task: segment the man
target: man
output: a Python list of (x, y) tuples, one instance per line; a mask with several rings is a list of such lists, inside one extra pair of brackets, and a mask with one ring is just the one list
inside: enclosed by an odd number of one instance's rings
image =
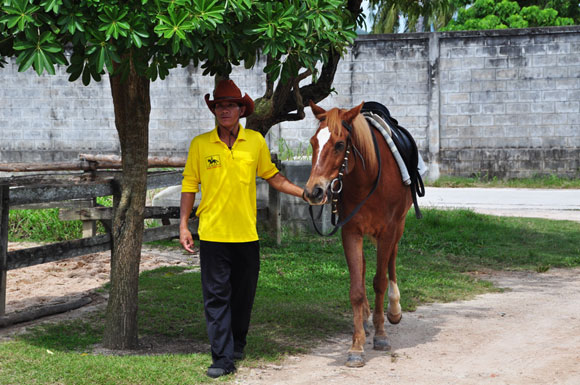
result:
[(208, 336), (211, 344), (212, 363), (206, 375), (216, 378), (235, 371), (234, 360), (242, 359), (257, 285), (260, 262), (258, 236), (256, 228), (256, 176), (263, 178), (276, 190), (302, 198), (303, 190), (281, 175), (273, 163), (266, 142), (260, 133), (246, 129), (240, 124), (239, 119), (250, 115), (254, 109), (254, 102), (246, 93), (244, 97), (232, 80), (221, 80), (213, 93), (214, 99), (210, 101), (209, 94), (205, 95), (206, 103), (216, 118), (217, 126), (211, 131), (197, 136), (191, 143), (183, 175), (180, 216), (180, 242), (188, 252), (194, 252), (194, 242), (187, 224), (200, 184), (202, 196), (196, 215), (200, 218), (198, 227), (202, 288)]

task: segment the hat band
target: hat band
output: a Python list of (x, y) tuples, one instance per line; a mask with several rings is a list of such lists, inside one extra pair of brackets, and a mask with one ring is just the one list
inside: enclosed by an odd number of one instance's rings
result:
[(220, 100), (238, 100), (243, 98), (241, 96), (237, 97), (233, 96), (223, 96), (221, 97), (215, 97), (214, 99), (215, 101)]

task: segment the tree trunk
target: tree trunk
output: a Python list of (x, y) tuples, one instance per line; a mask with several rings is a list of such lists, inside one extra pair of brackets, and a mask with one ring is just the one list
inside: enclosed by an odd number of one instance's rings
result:
[(116, 127), (119, 135), (122, 159), (122, 179), (120, 191), (115, 195), (111, 256), (111, 287), (106, 314), (106, 320), (103, 345), (111, 349), (131, 349), (138, 346), (138, 326), (137, 321), (138, 299), (138, 277), (144, 226), (144, 210), (146, 198), (148, 143), (148, 130), (150, 111), (150, 80), (137, 74), (132, 65), (127, 80), (122, 81), (119, 76), (110, 76), (110, 81), (114, 106)]

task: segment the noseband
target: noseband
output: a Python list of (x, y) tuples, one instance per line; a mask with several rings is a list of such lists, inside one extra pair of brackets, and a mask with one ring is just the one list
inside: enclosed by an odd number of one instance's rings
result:
[[(346, 149), (344, 158), (339, 170), (338, 176), (331, 181), (329, 187), (329, 191), (331, 195), (331, 224), (335, 227), (329, 234), (323, 234), (316, 224), (312, 207), (312, 205), (308, 206), (313, 225), (318, 234), (324, 236), (330, 236), (335, 234), (337, 230), (349, 221), (359, 210), (369, 197), (373, 194), (377, 187), (381, 176), (381, 159), (377, 141), (375, 135), (371, 126), (369, 125), (372, 137), (378, 164), (378, 173), (373, 187), (366, 197), (353, 209), (345, 219), (338, 221), (338, 202), (343, 186), (342, 180), (348, 169), (348, 157), (350, 153), (350, 147), (359, 156), (364, 166), (364, 160), (362, 155), (352, 143), (350, 137), (352, 133), (352, 126), (343, 120), (342, 125), (346, 128), (348, 132)], [(318, 220), (322, 213), (322, 208), (317, 218)]]

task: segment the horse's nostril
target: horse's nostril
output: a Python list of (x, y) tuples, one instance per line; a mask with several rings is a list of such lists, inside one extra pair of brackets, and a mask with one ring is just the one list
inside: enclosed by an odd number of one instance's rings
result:
[(317, 187), (313, 190), (312, 195), (313, 197), (318, 200), (323, 198), (324, 192), (323, 188)]

